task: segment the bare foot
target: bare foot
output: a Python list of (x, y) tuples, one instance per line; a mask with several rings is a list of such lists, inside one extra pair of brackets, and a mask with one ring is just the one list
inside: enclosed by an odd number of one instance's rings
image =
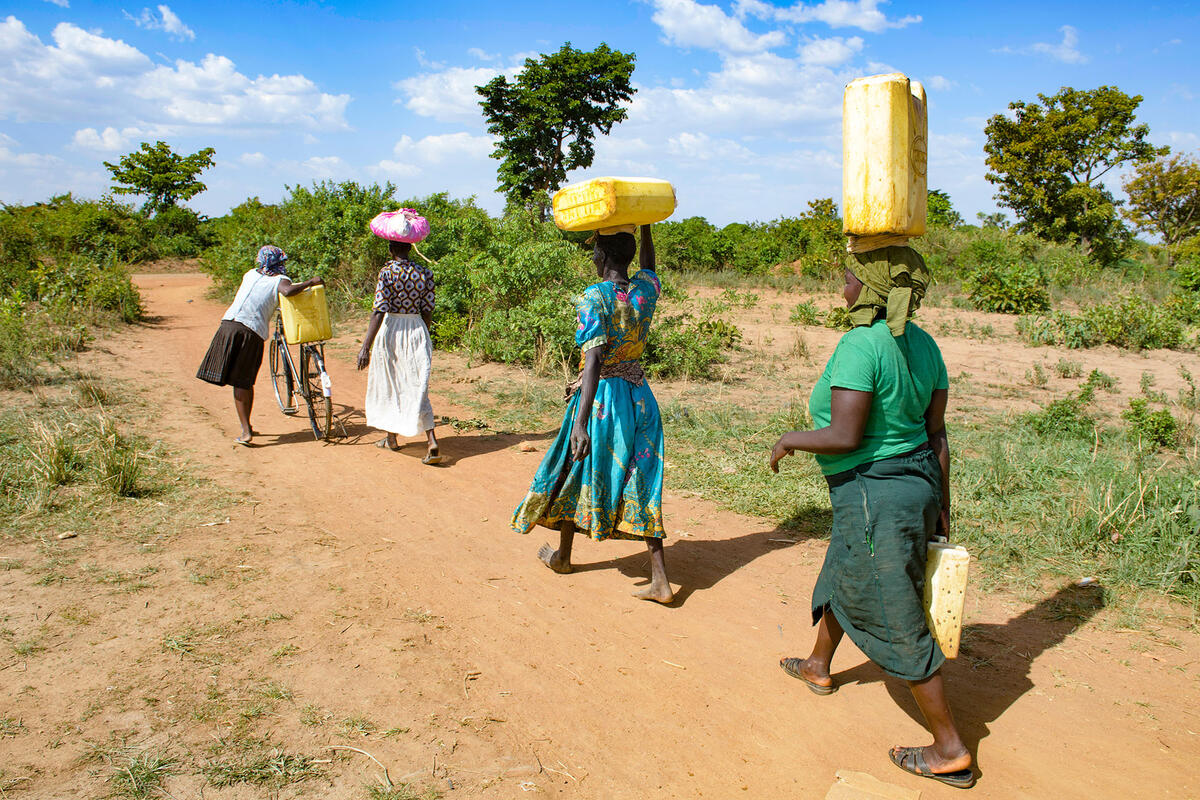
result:
[[(970, 753), (964, 749), (961, 753), (951, 754), (941, 754), (933, 744), (923, 748), (919, 748), (924, 759), (925, 764), (931, 772), (937, 774), (950, 773), (965, 769), (971, 766), (972, 760)], [(910, 748), (896, 746), (891, 749), (890, 753), (895, 761), (902, 751)]]
[(569, 561), (564, 561), (559, 555), (557, 550), (552, 549), (548, 543), (544, 543), (538, 551), (537, 557), (553, 571), (560, 574), (568, 574), (572, 572), (572, 567)]
[(675, 597), (673, 591), (668, 583), (664, 582), (660, 584), (652, 582), (651, 585), (642, 590), (632, 593), (634, 597), (639, 599), (657, 602), (663, 604), (668, 604), (674, 601)]

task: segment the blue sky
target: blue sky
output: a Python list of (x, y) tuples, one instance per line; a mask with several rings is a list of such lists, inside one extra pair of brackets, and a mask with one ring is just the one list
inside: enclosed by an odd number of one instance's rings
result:
[(217, 165), (202, 176), (210, 189), (189, 204), (205, 214), (218, 215), (250, 196), (276, 202), (289, 186), (324, 179), (393, 182), (400, 198), (440, 191), (476, 196), (483, 207), (499, 211), (492, 150), (472, 87), (501, 72), (515, 74), (526, 56), (555, 50), (565, 41), (588, 50), (601, 42), (638, 55), (629, 119), (598, 142), (596, 164), (568, 180), (606, 174), (657, 176), (676, 183), (680, 216), (701, 215), (718, 224), (799, 214), (814, 197), (840, 197), (840, 121), (842, 88), (855, 77), (899, 70), (925, 83), (930, 102), (929, 187), (944, 189), (967, 219), (995, 208), (983, 161), (984, 123), (1010, 103), (1071, 86), (1080, 89), (1109, 84), (1145, 98), (1139, 112), (1155, 143), (1193, 154), (1200, 148), (1200, 76), (1193, 57), (1200, 31), (1200, 3), (1030, 2), (989, 3), (828, 0), (809, 2), (654, 0), (501, 3), (460, 0), (404, 4), (333, 2), (114, 4), (76, 0), (21, 0), (0, 11), (0, 202), (33, 202), (67, 191), (94, 198), (108, 190), (108, 175), (102, 166), (145, 141), (166, 140), (179, 152), (214, 146)]

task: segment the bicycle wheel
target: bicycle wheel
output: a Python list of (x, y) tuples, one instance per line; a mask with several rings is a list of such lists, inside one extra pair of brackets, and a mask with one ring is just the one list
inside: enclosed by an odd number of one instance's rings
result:
[(303, 386), (303, 393), (307, 404), (310, 422), (314, 435), (318, 440), (329, 438), (332, 422), (331, 382), (325, 368), (319, 345), (303, 345), (301, 371)]
[(269, 364), (275, 397), (281, 410), (285, 414), (295, 414), (298, 410), (295, 403), (295, 383), (289, 357), (281, 350), (287, 346), (277, 335), (272, 337), (269, 347)]

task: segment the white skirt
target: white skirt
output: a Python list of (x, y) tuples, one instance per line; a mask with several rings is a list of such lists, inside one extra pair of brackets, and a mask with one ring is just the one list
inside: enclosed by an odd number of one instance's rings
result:
[(431, 339), (421, 317), (415, 314), (397, 314), (387, 313), (373, 343), (369, 367), (365, 407), (367, 424), (371, 427), (402, 436), (413, 436), (434, 428), (434, 417), (428, 394), (432, 353)]

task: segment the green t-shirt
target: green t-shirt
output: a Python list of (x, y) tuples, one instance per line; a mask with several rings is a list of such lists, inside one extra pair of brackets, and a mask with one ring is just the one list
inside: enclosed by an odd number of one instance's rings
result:
[(879, 320), (869, 326), (855, 327), (842, 337), (810, 396), (809, 407), (815, 430), (831, 423), (831, 389), (835, 387), (874, 393), (861, 444), (855, 451), (836, 455), (815, 455), (824, 475), (832, 475), (860, 465), (909, 452), (928, 440), (924, 416), (934, 389), (948, 389), (948, 375), (940, 350), (931, 336), (910, 321), (901, 337), (893, 337), (885, 321)]

